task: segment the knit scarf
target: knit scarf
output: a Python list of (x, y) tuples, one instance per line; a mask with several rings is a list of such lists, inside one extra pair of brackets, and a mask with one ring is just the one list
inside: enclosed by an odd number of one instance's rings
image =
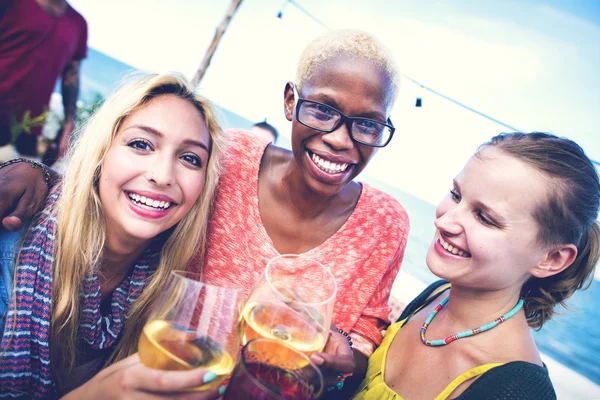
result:
[[(53, 380), (50, 362), (50, 335), (52, 280), (56, 223), (55, 205), (59, 195), (59, 189), (53, 189), (42, 211), (35, 217), (22, 245), (18, 262), (15, 280), (15, 298), (7, 311), (6, 324), (0, 352), (0, 397), (19, 397), (27, 394), (36, 398), (58, 398), (57, 389)], [(160, 246), (150, 245), (138, 259), (129, 275), (112, 294), (110, 315), (102, 315), (100, 310), (101, 296), (100, 282), (97, 269), (92, 266), (80, 292), (81, 309), (79, 336), (94, 349), (106, 349), (116, 344), (131, 306), (138, 298), (154, 273), (160, 252)]]

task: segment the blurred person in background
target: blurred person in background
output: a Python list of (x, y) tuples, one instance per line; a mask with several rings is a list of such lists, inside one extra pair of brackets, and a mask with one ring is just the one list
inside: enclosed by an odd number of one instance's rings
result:
[(50, 97), (59, 76), (62, 82), (61, 89), (64, 112), (63, 126), (59, 135), (61, 154), (65, 152), (69, 137), (75, 128), (75, 115), (79, 89), (80, 62), (87, 56), (87, 24), (84, 18), (64, 0), (0, 0), (0, 163), (14, 157), (16, 152), (25, 157), (37, 157), (37, 140), (46, 118)]
[(249, 130), (251, 132), (257, 136), (271, 143), (275, 144), (279, 135), (279, 133), (275, 127), (268, 123), (265, 118), (265, 121), (254, 124)]
[[(145, 74), (128, 82), (112, 95), (88, 122), (74, 145), (63, 181), (52, 190), (41, 213), (37, 214), (23, 234), (22, 247), (6, 242), (20, 239), (0, 229), (0, 249), (18, 252), (18, 257), (0, 258), (0, 327), (5, 322), (0, 349), (0, 398), (28, 395), (37, 399), (54, 399), (65, 394), (71, 399), (123, 398), (164, 396), (170, 398), (215, 378), (216, 374), (199, 369), (176, 374), (145, 367), (136, 355), (139, 337), (154, 302), (172, 271), (185, 270), (189, 261), (205, 242), (211, 202), (218, 182), (220, 156), (225, 142), (224, 133), (216, 121), (214, 108), (210, 102), (197, 94), (189, 83), (179, 74)], [(216, 389), (194, 398), (217, 397)]]

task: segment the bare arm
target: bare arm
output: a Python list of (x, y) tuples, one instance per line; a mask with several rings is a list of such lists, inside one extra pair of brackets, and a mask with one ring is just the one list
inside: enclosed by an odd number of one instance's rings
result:
[(62, 72), (62, 82), (61, 91), (65, 117), (64, 119), (62, 136), (60, 140), (60, 154), (63, 155), (67, 148), (69, 138), (75, 127), (75, 117), (77, 106), (76, 105), (79, 93), (80, 71), (80, 61), (70, 61)]
[(79, 95), (80, 67), (80, 61), (70, 61), (62, 72), (62, 83), (61, 90), (63, 101), (65, 120), (69, 120), (74, 121), (76, 109), (76, 103)]
[[(17, 231), (21, 228), (23, 221), (30, 219), (44, 203), (44, 201), (48, 193), (48, 187), (45, 180), (43, 171), (38, 168), (32, 168), (31, 164), (27, 162), (20, 162), (0, 168), (0, 219), (4, 228), (13, 231)], [(50, 187), (60, 180), (60, 175), (49, 168), (50, 178), (48, 183)]]

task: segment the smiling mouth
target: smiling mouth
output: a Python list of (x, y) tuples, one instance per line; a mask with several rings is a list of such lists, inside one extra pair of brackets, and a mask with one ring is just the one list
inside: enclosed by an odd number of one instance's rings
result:
[(149, 209), (156, 210), (165, 210), (169, 208), (174, 205), (174, 203), (157, 200), (134, 193), (130, 192), (126, 192), (129, 199), (135, 204)]
[(447, 242), (440, 236), (439, 239), (441, 246), (447, 251), (452, 254), (467, 258), (471, 258), (471, 254), (466, 251), (454, 246)]
[(321, 170), (329, 174), (335, 174), (345, 172), (351, 164), (349, 163), (338, 163), (326, 160), (311, 152), (307, 150), (308, 155), (316, 166)]

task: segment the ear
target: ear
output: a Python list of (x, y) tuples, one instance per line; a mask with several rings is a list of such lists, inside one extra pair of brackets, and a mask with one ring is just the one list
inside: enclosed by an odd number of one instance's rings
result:
[(532, 275), (538, 278), (546, 278), (557, 274), (568, 268), (573, 263), (577, 256), (578, 251), (576, 246), (572, 244), (566, 244), (551, 248), (546, 254), (540, 263), (531, 270)]
[(295, 99), (293, 87), (294, 87), (292, 82), (288, 82), (285, 87), (284, 92), (284, 110), (285, 116), (288, 121), (292, 121), (293, 117), (295, 103)]

